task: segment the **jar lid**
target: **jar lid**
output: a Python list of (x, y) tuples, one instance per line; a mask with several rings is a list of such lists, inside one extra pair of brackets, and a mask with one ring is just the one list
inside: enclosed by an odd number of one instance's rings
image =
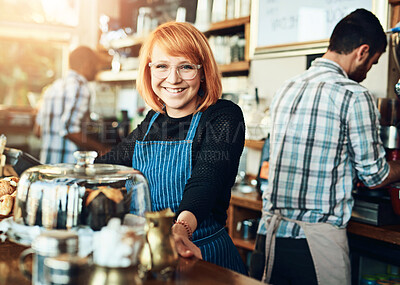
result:
[(32, 244), (32, 249), (36, 251), (38, 254), (46, 256), (56, 256), (63, 253), (77, 254), (79, 247), (78, 235), (73, 232), (65, 230), (50, 230), (42, 233), (37, 237), (35, 239)]

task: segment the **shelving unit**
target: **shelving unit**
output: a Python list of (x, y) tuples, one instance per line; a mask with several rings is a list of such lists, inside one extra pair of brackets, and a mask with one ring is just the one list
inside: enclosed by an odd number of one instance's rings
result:
[[(238, 222), (248, 219), (257, 219), (261, 217), (262, 211), (262, 203), (261, 194), (254, 188), (252, 192), (248, 193), (243, 193), (239, 191), (239, 188), (233, 188), (228, 213), (227, 225), (229, 234), (240, 253), (243, 260), (246, 264), (248, 260), (247, 257), (255, 248), (255, 239), (243, 239), (241, 231), (237, 231)], [(250, 148), (257, 151), (261, 151), (264, 145), (265, 140), (245, 140), (245, 147)], [(246, 179), (249, 181), (255, 179), (256, 177), (252, 175), (246, 174)]]
[(140, 47), (143, 43), (145, 39), (145, 37), (137, 37), (130, 35), (125, 38), (117, 39), (112, 40), (110, 44), (111, 48), (115, 49), (119, 49), (129, 47), (139, 46)]
[[(208, 37), (212, 35), (232, 35), (237, 33), (244, 32), (246, 42), (245, 47), (245, 61), (233, 62), (229, 64), (219, 65), (221, 73), (225, 76), (236, 75), (238, 74), (243, 75), (247, 75), (250, 69), (249, 50), (250, 26), (250, 16), (213, 23), (212, 23), (210, 27), (204, 34)], [(137, 74), (137, 70), (129, 70), (117, 72), (113, 72), (108, 70), (106, 71), (101, 71), (96, 77), (97, 81), (105, 82), (132, 81), (136, 80)], [(128, 36), (125, 38), (112, 40), (110, 43), (110, 47), (115, 50), (126, 48), (130, 48), (134, 50), (134, 53), (138, 54), (141, 46), (146, 38), (142, 37)]]
[(242, 193), (236, 190), (234, 190), (231, 197), (230, 206), (228, 210), (228, 221), (227, 219), (228, 232), (238, 250), (241, 255), (244, 262), (246, 263), (247, 255), (250, 252), (254, 250), (255, 244), (255, 239), (247, 240), (242, 238), (241, 233), (237, 230), (237, 226), (238, 222), (248, 219), (257, 219), (261, 217), (262, 202), (260, 194), (256, 191), (249, 193)]
[[(130, 69), (128, 70), (121, 70), (117, 72), (110, 70), (104, 70), (99, 72), (96, 76), (96, 81), (100, 82), (104, 82), (113, 83), (111, 82), (120, 83), (129, 83), (129, 81), (134, 82), (137, 78), (138, 71), (135, 69)], [(109, 44), (111, 49), (116, 50), (127, 49), (131, 49), (131, 53), (136, 57), (138, 57), (140, 49), (145, 40), (145, 37), (137, 37), (130, 35), (124, 38), (111, 40)], [(106, 51), (103, 47), (100, 49), (104, 49), (104, 53)]]
[(245, 60), (238, 62), (233, 62), (229, 64), (223, 65), (219, 65), (221, 73), (225, 76), (240, 74), (248, 74), (250, 66), (249, 53), (250, 26), (250, 16), (232, 19), (214, 23), (211, 24), (210, 28), (206, 31), (204, 33), (208, 38), (213, 35), (215, 36), (218, 35), (233, 35), (244, 31), (245, 41), (246, 41), (245, 48)]

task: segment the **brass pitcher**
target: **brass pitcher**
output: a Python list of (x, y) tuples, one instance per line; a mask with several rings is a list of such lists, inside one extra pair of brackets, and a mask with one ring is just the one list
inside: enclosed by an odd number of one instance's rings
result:
[(145, 231), (146, 241), (139, 258), (139, 275), (142, 279), (148, 277), (148, 273), (150, 273), (157, 279), (167, 280), (171, 278), (176, 268), (178, 261), (178, 255), (174, 239), (173, 238), (171, 229), (175, 215), (170, 208), (157, 212), (146, 212), (145, 215), (146, 220)]

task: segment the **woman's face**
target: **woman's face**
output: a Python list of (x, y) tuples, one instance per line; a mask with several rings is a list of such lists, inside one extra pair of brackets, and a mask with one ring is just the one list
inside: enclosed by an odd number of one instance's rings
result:
[(152, 88), (156, 95), (165, 103), (167, 114), (171, 117), (177, 118), (186, 116), (194, 113), (198, 105), (198, 98), (199, 100), (198, 92), (200, 85), (201, 74), (199, 69), (196, 75), (193, 79), (183, 79), (178, 75), (177, 66), (184, 64), (194, 64), (184, 57), (178, 57), (170, 56), (155, 44), (151, 56), (151, 62), (165, 64), (165, 66), (171, 66), (171, 70), (168, 76), (162, 80), (151, 73), (151, 82)]

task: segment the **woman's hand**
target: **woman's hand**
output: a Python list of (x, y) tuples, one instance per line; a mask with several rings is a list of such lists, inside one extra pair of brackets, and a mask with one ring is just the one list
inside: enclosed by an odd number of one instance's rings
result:
[(194, 256), (202, 260), (201, 250), (190, 240), (193, 233), (197, 226), (197, 220), (195, 216), (191, 212), (187, 211), (182, 211), (177, 218), (177, 222), (172, 226), (172, 232), (176, 245), (179, 256), (180, 255), (183, 257), (190, 257)]
[(180, 232), (180, 230), (176, 228), (179, 228), (183, 226), (178, 225), (174, 225), (173, 228), (173, 235), (178, 253), (181, 256), (186, 258), (194, 256), (197, 258), (202, 259), (202, 255), (200, 249), (192, 242), (188, 239), (186, 232), (184, 228), (183, 234), (178, 232)]

